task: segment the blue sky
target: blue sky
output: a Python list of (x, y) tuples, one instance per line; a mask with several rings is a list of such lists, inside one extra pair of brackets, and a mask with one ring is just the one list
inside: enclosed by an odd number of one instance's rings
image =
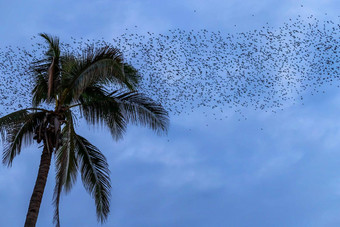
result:
[[(205, 116), (199, 108), (190, 114), (171, 115), (171, 124), (168, 136), (158, 136), (147, 129), (131, 126), (122, 142), (114, 142), (106, 131), (91, 128), (85, 125), (79, 126), (78, 131), (104, 152), (110, 164), (112, 187), (111, 214), (104, 226), (140, 227), (163, 226), (340, 226), (340, 121), (338, 117), (340, 97), (339, 89), (334, 86), (325, 86), (326, 92), (313, 96), (304, 93), (304, 103), (287, 104), (283, 110), (275, 113), (249, 109), (242, 109), (247, 121), (231, 110), (222, 121), (214, 120), (215, 116)], [(141, 33), (146, 32), (165, 33), (170, 29), (205, 29), (230, 33), (253, 30), (268, 23), (275, 28), (297, 15), (308, 16), (312, 14), (319, 19), (326, 16), (339, 24), (340, 5), (336, 0), (321, 1), (218, 1), (151, 1), (35, 1), (25, 2), (0, 0), (0, 48), (9, 45), (25, 45), (32, 36), (42, 32), (58, 35), (62, 39), (69, 40), (70, 36), (109, 40), (124, 33), (126, 28)], [(37, 146), (32, 146), (24, 151), (14, 162), (12, 168), (0, 167), (0, 226), (22, 226), (36, 177), (40, 155)], [(62, 226), (101, 226), (96, 220), (94, 203), (79, 180), (71, 192), (62, 198), (60, 215)], [(53, 209), (52, 198), (54, 183), (54, 170), (52, 166), (43, 199), (37, 226), (52, 226)]]

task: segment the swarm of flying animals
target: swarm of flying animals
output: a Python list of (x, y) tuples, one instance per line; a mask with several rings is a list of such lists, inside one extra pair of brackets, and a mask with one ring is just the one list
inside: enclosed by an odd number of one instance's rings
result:
[[(71, 43), (62, 43), (62, 50), (81, 55), (81, 50), (89, 46), (114, 45), (122, 51), (125, 60), (139, 71), (141, 76), (139, 91), (158, 101), (172, 114), (189, 113), (195, 110), (204, 109), (212, 110), (221, 113), (229, 108), (239, 112), (243, 107), (275, 112), (293, 103), (301, 103), (304, 95), (308, 93), (314, 94), (325, 91), (329, 85), (340, 87), (340, 45), (340, 24), (331, 20), (319, 20), (311, 15), (304, 19), (300, 17), (290, 20), (277, 28), (266, 26), (246, 32), (234, 33), (227, 33), (220, 31), (173, 29), (163, 34), (127, 32), (109, 41), (99, 40), (90, 40), (71, 38)], [(31, 77), (29, 67), (30, 63), (39, 59), (46, 48), (37, 38), (33, 37), (34, 45), (27, 47), (16, 47), (8, 46), (0, 50), (0, 75), (2, 83), (0, 87), (1, 96), (0, 105), (4, 107), (4, 111), (13, 110), (30, 105)]]

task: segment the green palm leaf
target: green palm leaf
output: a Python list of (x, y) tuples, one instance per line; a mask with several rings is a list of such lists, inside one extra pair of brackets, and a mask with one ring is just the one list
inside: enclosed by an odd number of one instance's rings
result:
[(138, 125), (142, 125), (150, 128), (158, 133), (166, 132), (169, 122), (168, 115), (165, 109), (159, 104), (142, 94), (135, 92), (126, 92), (119, 90), (109, 94), (103, 89), (99, 87), (91, 87), (86, 89), (80, 98), (80, 107), (81, 113), (90, 124), (94, 125), (98, 124), (108, 126), (114, 139), (120, 139), (126, 130), (127, 123), (132, 123)]
[(166, 110), (160, 105), (162, 104), (157, 103), (143, 94), (136, 92), (125, 92), (121, 93), (120, 91), (116, 91), (108, 95), (114, 100), (111, 102), (115, 102), (119, 105), (122, 114), (128, 122), (139, 125), (142, 125), (150, 128), (158, 133), (166, 132), (168, 127), (169, 121), (168, 114)]
[(119, 104), (109, 97), (107, 92), (103, 88), (94, 86), (87, 88), (80, 98), (80, 112), (82, 116), (86, 119), (89, 124), (96, 125), (107, 126), (109, 129), (113, 137), (117, 140), (121, 138), (126, 130), (127, 124), (126, 120), (121, 111)]
[(51, 36), (46, 33), (40, 33), (39, 35), (44, 38), (47, 43), (49, 44), (49, 48), (47, 52), (46, 53), (45, 52), (46, 56), (53, 58), (51, 57), (59, 58), (60, 55), (59, 38), (54, 36)]
[[(118, 84), (126, 87), (133, 90), (138, 80), (138, 76), (137, 71), (133, 69), (133, 67), (123, 63), (123, 59), (121, 54), (119, 50), (115, 48), (108, 46), (100, 48), (96, 48), (90, 47), (84, 51), (82, 58), (77, 61), (77, 65), (70, 68), (64, 70), (64, 72), (69, 74), (73, 76), (73, 80), (68, 86), (63, 95), (63, 100), (67, 95), (72, 95), (73, 99), (77, 100), (84, 90), (88, 87), (95, 84), (107, 85), (112, 84)], [(128, 67), (126, 68), (127, 74), (125, 74), (124, 66)]]
[(48, 81), (47, 77), (42, 74), (37, 74), (37, 76), (35, 78), (35, 85), (32, 91), (32, 96), (33, 94), (32, 101), (32, 105), (35, 107), (39, 106), (42, 102), (46, 101), (48, 96)]
[(73, 124), (73, 120), (71, 111), (68, 111), (66, 114), (67, 123), (66, 124), (62, 131), (63, 139), (63, 144), (56, 152), (56, 183), (54, 191), (53, 202), (55, 207), (54, 220), (56, 226), (60, 226), (59, 215), (59, 210), (60, 196), (63, 189), (67, 192), (71, 189), (74, 183), (76, 182), (78, 165), (74, 150), (75, 150), (76, 134), (75, 133)]
[[(17, 116), (12, 116), (7, 118), (11, 118), (14, 120), (10, 123), (10, 127), (6, 127), (6, 144), (4, 148), (3, 155), (3, 163), (8, 166), (11, 166), (13, 160), (16, 155), (20, 154), (22, 146), (22, 144), (27, 145), (31, 145), (34, 141), (33, 136), (36, 128), (43, 120), (45, 116), (45, 112), (36, 112), (28, 114), (23, 113), (28, 110), (17, 111)], [(23, 117), (20, 121), (16, 118), (21, 115)]]
[(24, 122), (27, 116), (29, 115), (30, 111), (37, 111), (48, 112), (47, 110), (39, 108), (28, 108), (20, 110), (11, 113), (0, 118), (0, 131), (1, 137), (4, 143), (7, 131), (11, 129), (11, 127)]
[(84, 186), (87, 191), (94, 197), (95, 201), (97, 217), (100, 222), (104, 222), (106, 220), (110, 210), (109, 204), (110, 202), (110, 191), (111, 187), (109, 173), (108, 164), (104, 155), (97, 148), (84, 138), (76, 134), (75, 152), (79, 162), (81, 175)]
[[(31, 69), (35, 74), (35, 84), (34, 88), (32, 92), (33, 96), (33, 105), (35, 106), (39, 105), (43, 101), (51, 102), (55, 100), (55, 96), (60, 86), (60, 53), (59, 40), (57, 37), (53, 37), (45, 33), (41, 33), (40, 36), (44, 38), (48, 45), (48, 49), (45, 53), (45, 58), (32, 63)], [(47, 88), (47, 93), (45, 92)]]
[(27, 109), (23, 109), (9, 114), (0, 118), (0, 130), (2, 137), (3, 140), (6, 134), (6, 130), (7, 130), (13, 125), (23, 122), (25, 118), (26, 118), (28, 114), (28, 110)]

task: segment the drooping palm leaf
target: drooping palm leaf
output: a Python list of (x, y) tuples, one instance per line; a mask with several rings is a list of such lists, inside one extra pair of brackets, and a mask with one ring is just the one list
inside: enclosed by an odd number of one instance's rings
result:
[(127, 123), (125, 118), (121, 112), (121, 108), (117, 102), (113, 102), (113, 99), (109, 97), (107, 92), (103, 89), (99, 87), (91, 87), (87, 88), (80, 98), (80, 112), (87, 122), (93, 125), (107, 126), (111, 133), (113, 137), (117, 140), (121, 138), (126, 130)]
[(165, 109), (159, 104), (142, 94), (135, 92), (126, 92), (118, 90), (110, 94), (109, 94), (104, 90), (96, 88), (87, 89), (80, 98), (80, 108), (81, 112), (87, 121), (91, 124), (96, 125), (96, 124), (105, 125), (110, 129), (113, 138), (120, 139), (125, 131), (128, 123), (132, 123), (138, 125), (142, 125), (150, 128), (158, 133), (166, 132), (169, 122), (168, 115)]
[(14, 125), (23, 122), (25, 118), (26, 118), (28, 114), (28, 110), (27, 109), (23, 109), (9, 114), (0, 118), (0, 130), (2, 137), (3, 140), (7, 129), (11, 127), (11, 125)]
[(0, 131), (3, 141), (6, 134), (6, 130), (9, 130), (13, 124), (14, 125), (19, 124), (24, 122), (27, 116), (29, 115), (30, 111), (37, 111), (48, 112), (47, 110), (39, 108), (28, 108), (20, 110), (11, 113), (0, 118)]
[(111, 187), (109, 173), (108, 164), (104, 155), (97, 148), (84, 138), (76, 134), (76, 141), (75, 146), (76, 156), (79, 162), (81, 175), (83, 183), (85, 188), (92, 196), (95, 200), (96, 209), (97, 217), (100, 222), (104, 222), (106, 220), (110, 210), (110, 191)]
[(36, 128), (43, 120), (46, 114), (45, 112), (36, 112), (25, 115), (20, 122), (13, 123), (10, 127), (6, 129), (6, 144), (4, 148), (3, 155), (3, 163), (8, 166), (11, 166), (13, 160), (16, 155), (20, 154), (22, 146), (22, 144), (27, 145), (31, 145), (34, 141), (33, 136)]
[(127, 92), (115, 91), (109, 95), (119, 106), (121, 110), (122, 114), (128, 122), (139, 125), (142, 125), (150, 128), (158, 133), (166, 132), (168, 127), (169, 121), (168, 114), (166, 110), (162, 106), (162, 105), (149, 98), (143, 94), (136, 92)]
[(55, 207), (54, 218), (53, 217), (55, 225), (58, 227), (60, 226), (59, 215), (59, 208), (60, 196), (63, 189), (67, 192), (71, 189), (72, 185), (76, 182), (78, 165), (77, 160), (75, 156), (75, 133), (73, 124), (73, 120), (71, 111), (69, 111), (65, 114), (66, 116), (67, 122), (65, 126), (62, 131), (63, 139), (62, 137), (63, 144), (56, 152), (55, 156), (56, 158), (56, 183), (54, 191), (53, 202)]

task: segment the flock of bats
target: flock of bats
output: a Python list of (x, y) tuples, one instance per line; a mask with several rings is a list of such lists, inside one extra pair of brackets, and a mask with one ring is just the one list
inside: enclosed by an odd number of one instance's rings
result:
[[(195, 110), (202, 110), (211, 113), (217, 112), (222, 113), (231, 109), (238, 112), (245, 108), (250, 108), (276, 112), (293, 103), (300, 103), (306, 93), (313, 94), (326, 91), (328, 86), (340, 86), (340, 45), (340, 21), (322, 20), (310, 16), (304, 19), (300, 17), (288, 21), (280, 27), (276, 28), (265, 26), (260, 29), (237, 33), (216, 32), (205, 30), (188, 30), (174, 29), (162, 34), (156, 34), (149, 32), (142, 34), (127, 32), (111, 41), (78, 39), (72, 38), (70, 43), (62, 43), (62, 50), (80, 54), (81, 50), (89, 45), (101, 46), (110, 44), (115, 46), (121, 50), (126, 62), (133, 65), (140, 73), (142, 77), (139, 90), (158, 101), (172, 114), (189, 113)], [(29, 69), (30, 62), (39, 59), (46, 48), (41, 39), (34, 37), (31, 46), (21, 47), (6, 46), (0, 50), (0, 88), (2, 112), (12, 111), (23, 107), (30, 106), (31, 76)]]

